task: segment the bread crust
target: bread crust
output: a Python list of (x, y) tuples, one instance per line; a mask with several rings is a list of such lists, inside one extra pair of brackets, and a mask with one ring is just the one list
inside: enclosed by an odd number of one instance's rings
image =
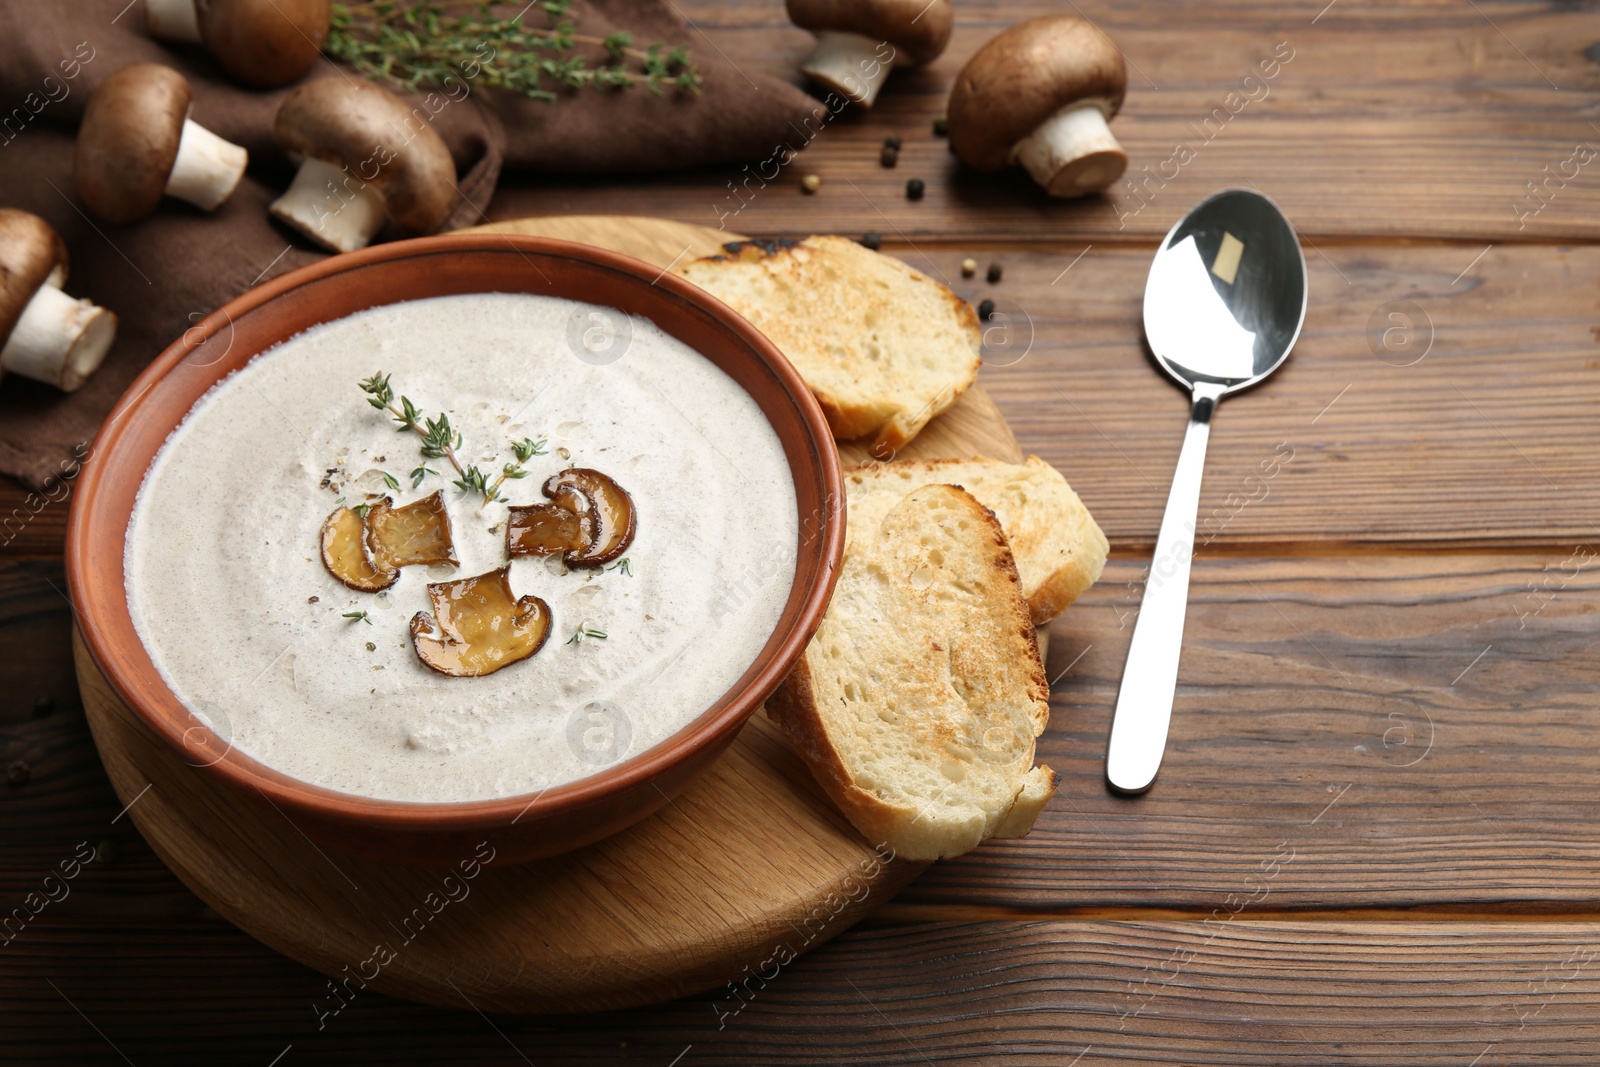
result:
[[(997, 627), (993, 649), (986, 640), (978, 654), (994, 654), (1028, 718), (1028, 736), (1022, 749), (994, 766), (1021, 766), (1009, 799), (980, 812), (980, 801), (971, 798), (947, 821), (947, 810), (886, 797), (860, 784), (859, 766), (830, 724), (816, 673), (826, 656), (816, 639), (767, 703), (768, 716), (782, 729), (827, 794), (871, 844), (887, 846), (906, 859), (931, 859), (957, 855), (996, 835), (1022, 836), (1053, 793), (1055, 778), (1049, 768), (1027, 768), (1032, 764), (1034, 740), (1048, 722), (1048, 685), (1034, 635), (1034, 628), (1005, 532), (993, 512), (958, 485), (919, 486), (896, 508), (921, 502), (910, 499), (938, 497), (963, 508), (976, 523), (969, 535), (1000, 580), (998, 585), (977, 580), (984, 598), (970, 606), (970, 624)], [(957, 738), (942, 721), (915, 720), (959, 749)], [(910, 702), (893, 710), (909, 722), (928, 710)], [(875, 557), (870, 561), (846, 554), (846, 569), (886, 565)], [(949, 648), (950, 671), (960, 673), (955, 647)], [(926, 633), (896, 635), (907, 642), (929, 638)], [(841, 585), (857, 579), (841, 574)], [(974, 762), (968, 766), (979, 773), (985, 769)], [(965, 771), (951, 781), (965, 781)], [(982, 664), (994, 669), (995, 660)]]
[[(1057, 470), (1036, 455), (1028, 455), (1023, 465), (1010, 464), (984, 457), (931, 459), (865, 463), (844, 471), (847, 490), (856, 485), (870, 490), (869, 481), (900, 475), (906, 477), (906, 489), (939, 481), (960, 481), (988, 508), (999, 504), (989, 493), (983, 479), (974, 479), (973, 471), (1001, 476), (1020, 467), (1031, 468), (1035, 476), (1060, 485), (1061, 510), (1030, 507), (1016, 514), (1006, 514), (1002, 524), (1020, 573), (1027, 573), (1023, 588), (1034, 624), (1043, 625), (1063, 612), (1100, 577), (1109, 551), (1109, 544), (1090, 513)], [(1069, 546), (1059, 544), (1070, 531), (1076, 534)]]
[(793, 240), (732, 242), (724, 246), (724, 254), (696, 260), (677, 269), (677, 274), (706, 289), (752, 322), (786, 355), (816, 396), (835, 439), (865, 442), (874, 454), (889, 455), (907, 445), (930, 420), (954, 404), (977, 379), (981, 338), (978, 318), (972, 306), (949, 289), (894, 258), (873, 252), (846, 238), (825, 235)]
[(767, 716), (783, 730), (792, 748), (807, 765), (823, 790), (872, 846), (891, 849), (897, 809), (856, 786), (842, 755), (834, 745), (818, 712), (815, 690), (807, 657), (803, 657), (766, 703)]

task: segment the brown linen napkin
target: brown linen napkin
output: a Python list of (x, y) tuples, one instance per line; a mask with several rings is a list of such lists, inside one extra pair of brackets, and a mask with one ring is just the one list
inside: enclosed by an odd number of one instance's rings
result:
[[(105, 363), (78, 392), (68, 395), (11, 374), (0, 384), (0, 471), (39, 489), (81, 455), (117, 398), (150, 360), (196, 321), (258, 283), (323, 256), (270, 220), (264, 208), (287, 184), (293, 172), (272, 141), (272, 118), (288, 88), (259, 93), (233, 84), (199, 47), (167, 46), (146, 36), (141, 0), (51, 0), (47, 3), (0, 2), (0, 204), (38, 213), (59, 230), (72, 256), (67, 291), (108, 308), (119, 317), (118, 339)], [(446, 229), (482, 222), (503, 161), (525, 168), (564, 171), (642, 171), (761, 158), (819, 105), (789, 83), (752, 72), (748, 78), (715, 52), (689, 41), (705, 85), (699, 97), (653, 97), (643, 89), (570, 92), (551, 105), (477, 89), (460, 101), (437, 95), (426, 109), (456, 160), (461, 195)], [(249, 173), (231, 199), (211, 215), (168, 198), (151, 218), (131, 226), (115, 227), (88, 217), (77, 202), (72, 180), (73, 135), (92, 89), (123, 65), (149, 61), (165, 63), (186, 74), (193, 91), (195, 121), (251, 152)], [(670, 14), (671, 0), (580, 0), (571, 10), (579, 32), (599, 36), (625, 26), (639, 43), (687, 41), (687, 30)], [(307, 77), (356, 76), (325, 59)]]
[(618, 30), (629, 32), (638, 48), (658, 42), (671, 46), (687, 44), (703, 83), (699, 95), (682, 94), (666, 87), (658, 98), (639, 86), (626, 91), (626, 106), (617, 106), (617, 94), (592, 91), (567, 92), (555, 107), (515, 94), (496, 92), (480, 94), (485, 105), (500, 117), (507, 130), (506, 163), (510, 168), (552, 173), (637, 173), (666, 171), (710, 164), (755, 162), (770, 156), (781, 141), (802, 144), (806, 118), (824, 115), (818, 102), (790, 83), (729, 61), (702, 33), (691, 33), (677, 17), (681, 10), (672, 0), (579, 0), (572, 10), (582, 34), (601, 37)]

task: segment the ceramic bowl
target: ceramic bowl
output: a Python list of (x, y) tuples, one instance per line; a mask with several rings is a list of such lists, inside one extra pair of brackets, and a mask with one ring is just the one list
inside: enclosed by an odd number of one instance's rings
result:
[[(677, 277), (620, 254), (564, 241), (507, 235), (453, 235), (398, 242), (324, 260), (254, 289), (207, 318), (164, 351), (129, 388), (98, 434), (78, 482), (69, 522), (65, 559), (71, 595), (86, 654), (138, 720), (195, 767), (259, 804), (264, 798), (316, 841), (371, 858), (427, 865), (450, 865), (487, 839), (506, 860), (519, 861), (568, 851), (618, 831), (657, 810), (721, 753), (797, 660), (820, 621), (834, 584), (843, 548), (844, 514), (839, 457), (820, 409), (794, 369), (763, 335), (719, 301)], [(232, 747), (183, 706), (165, 683), (133, 628), (124, 581), (124, 551), (132, 509), (145, 473), (169, 434), (208, 389), (259, 353), (317, 324), (373, 307), (411, 299), (476, 292), (518, 292), (584, 300), (645, 317), (719, 366), (752, 396), (776, 432), (791, 467), (800, 522), (795, 579), (778, 623), (754, 663), (719, 700), (677, 734), (595, 775), (536, 794), (457, 803), (400, 802), (359, 797), (292, 778)]]

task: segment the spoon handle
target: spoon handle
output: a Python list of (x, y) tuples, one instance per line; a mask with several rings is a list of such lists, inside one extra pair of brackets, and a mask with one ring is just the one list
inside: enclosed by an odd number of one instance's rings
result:
[(1189, 423), (1171, 487), (1132, 638), (1113, 719), (1106, 762), (1106, 778), (1114, 790), (1139, 794), (1151, 786), (1163, 757), (1175, 693), (1181, 651), (1196, 521), (1212, 414), (1224, 388), (1203, 381), (1195, 386)]

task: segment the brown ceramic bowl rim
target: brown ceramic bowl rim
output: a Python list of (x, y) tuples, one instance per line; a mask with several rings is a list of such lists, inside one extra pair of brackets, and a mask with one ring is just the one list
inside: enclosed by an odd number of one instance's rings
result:
[[(254, 790), (286, 810), (342, 822), (361, 822), (382, 830), (472, 831), (581, 809), (655, 780), (705, 745), (717, 743), (741, 726), (791, 670), (819, 624), (837, 579), (844, 541), (843, 486), (839, 454), (819, 404), (791, 364), (763, 334), (718, 299), (677, 276), (617, 252), (558, 239), (502, 234), (462, 234), (393, 242), (329, 258), (290, 272), (245, 293), (185, 332), (133, 381), (102, 426), (83, 465), (69, 517), (65, 553), (69, 593), (83, 642), (114, 691), (139, 719), (189, 763), (247, 793)], [(195, 718), (167, 686), (133, 627), (125, 583), (124, 545), (132, 508), (119, 508), (108, 520), (98, 502), (111, 479), (135, 477), (141, 485), (155, 454), (136, 472), (107, 466), (144, 403), (194, 350), (235, 320), (306, 285), (389, 260), (467, 253), (503, 253), (509, 250), (547, 261), (572, 260), (634, 278), (686, 303), (747, 348), (777, 380), (808, 433), (801, 452), (816, 467), (805, 473), (786, 442), (785, 454), (798, 488), (802, 473), (822, 486), (822, 502), (813, 537), (821, 546), (821, 568), (807, 568), (804, 551), (798, 554), (791, 592), (804, 585), (804, 598), (779, 646), (770, 647), (783, 624), (781, 619), (761, 654), (734, 686), (687, 726), (636, 755), (589, 776), (538, 792), (485, 800), (441, 802), (379, 799), (343, 792), (291, 777), (226, 744), (224, 755), (211, 762), (193, 762)], [(107, 550), (115, 553), (117, 581), (95, 580), (86, 561)], [(217, 381), (259, 353), (216, 359)], [(394, 302), (362, 289), (375, 299), (324, 321)]]

